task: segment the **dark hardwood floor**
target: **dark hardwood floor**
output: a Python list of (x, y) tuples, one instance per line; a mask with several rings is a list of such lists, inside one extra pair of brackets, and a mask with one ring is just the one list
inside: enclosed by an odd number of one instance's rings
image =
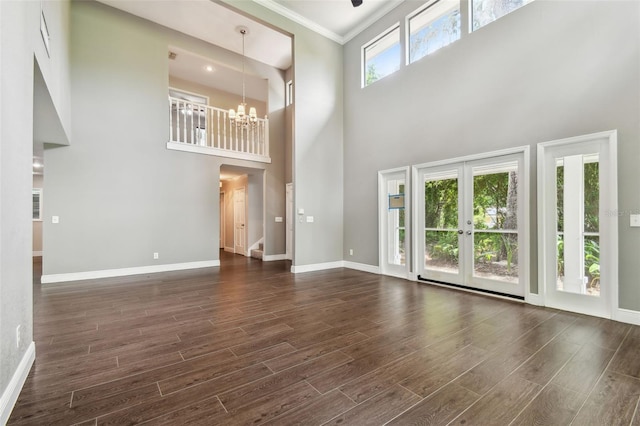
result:
[(175, 425), (262, 424), (445, 425), (640, 425), (640, 327), (346, 269), (292, 275), (287, 262), (264, 262), (222, 253), (222, 267), (44, 286), (34, 282), (34, 323), (37, 358), (8, 424), (12, 425), (133, 424)]

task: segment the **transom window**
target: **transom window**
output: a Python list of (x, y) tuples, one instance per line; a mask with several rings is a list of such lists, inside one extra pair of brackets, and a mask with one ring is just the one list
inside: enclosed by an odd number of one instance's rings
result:
[(458, 0), (438, 0), (440, 1), (430, 2), (426, 8), (422, 8), (407, 19), (407, 25), (409, 34), (408, 53), (408, 63), (412, 63), (459, 39), (461, 34), (460, 3)]
[(474, 31), (519, 8), (534, 0), (471, 0), (471, 31)]
[(400, 29), (398, 24), (370, 42), (363, 47), (363, 65), (362, 86), (364, 87), (376, 81), (393, 73), (399, 69), (400, 65)]

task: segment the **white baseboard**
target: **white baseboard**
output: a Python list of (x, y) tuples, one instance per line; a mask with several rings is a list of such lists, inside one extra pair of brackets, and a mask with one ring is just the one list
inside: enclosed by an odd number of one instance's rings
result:
[(538, 294), (530, 293), (526, 293), (525, 298), (525, 302), (532, 305), (539, 306), (544, 306), (544, 302), (542, 296)]
[(318, 271), (330, 269), (340, 268), (344, 267), (344, 261), (336, 261), (334, 262), (330, 262), (314, 264), (296, 266), (292, 265), (291, 270), (292, 273), (300, 273)]
[(35, 359), (35, 343), (31, 342), (5, 390), (0, 398), (0, 424), (6, 424), (14, 407), (20, 393)]
[(44, 284), (84, 280), (106, 278), (126, 276), (153, 273), (193, 269), (220, 266), (220, 260), (212, 260), (208, 261), (204, 261), (148, 266), (116, 269), (71, 273), (42, 275), (41, 283)]
[(376, 274), (380, 274), (380, 268), (377, 266), (359, 263), (356, 262), (344, 261), (344, 267), (352, 269), (371, 273)]
[(286, 260), (286, 254), (279, 254), (275, 255), (263, 255), (263, 261), (275, 261)]
[(33, 257), (39, 257), (43, 256), (43, 252), (41, 251), (33, 251)]
[(613, 319), (617, 321), (636, 325), (640, 325), (640, 311), (629, 310), (627, 309), (618, 308), (614, 315)]
[(234, 253), (235, 255), (235, 249), (232, 247), (224, 247), (224, 251), (227, 252)]

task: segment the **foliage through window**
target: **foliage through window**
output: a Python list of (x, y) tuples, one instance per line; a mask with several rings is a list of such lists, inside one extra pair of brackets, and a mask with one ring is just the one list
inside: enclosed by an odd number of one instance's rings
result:
[(363, 47), (363, 87), (372, 83), (395, 72), (399, 69), (401, 57), (400, 44), (400, 31), (398, 24), (390, 30), (384, 33)]
[(470, 31), (474, 31), (519, 8), (534, 0), (471, 0), (472, 27)]
[(409, 44), (409, 63), (416, 61), (459, 39), (461, 34), (460, 3), (456, 0), (440, 0), (430, 4), (427, 8), (419, 11), (412, 16), (408, 18)]

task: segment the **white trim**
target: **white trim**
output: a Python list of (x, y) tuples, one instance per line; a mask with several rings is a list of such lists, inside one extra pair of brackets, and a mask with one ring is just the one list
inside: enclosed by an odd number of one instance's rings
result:
[(457, 163), (478, 160), (482, 160), (495, 157), (524, 153), (525, 152), (529, 152), (530, 148), (529, 144), (524, 146), (522, 146), (493, 151), (480, 153), (466, 156), (424, 163), (412, 166), (415, 169), (419, 169), (429, 167), (444, 166)]
[(220, 266), (220, 260), (211, 260), (207, 261), (203, 261), (147, 266), (115, 269), (70, 273), (42, 275), (41, 280), (41, 284), (57, 283), (61, 282), (85, 280), (126, 276), (153, 273), (193, 269), (194, 269)]
[(271, 164), (271, 158), (255, 154), (231, 151), (205, 146), (201, 146), (185, 143), (171, 142), (167, 142), (167, 149), (186, 152), (202, 154), (220, 157), (230, 158)]
[[(361, 263), (346, 261), (344, 261), (344, 267), (347, 268), (374, 274), (381, 274), (379, 266), (370, 265)], [(399, 277), (401, 278), (405, 278), (406, 280), (406, 277)]]
[(35, 360), (35, 356), (36, 352), (35, 343), (32, 341), (29, 345), (9, 383), (0, 398), (0, 424), (6, 424), (13, 409), (31, 368)]
[(39, 257), (43, 256), (43, 251), (33, 251), (33, 257)]
[(404, 0), (387, 0), (385, 2), (386, 6), (380, 8), (373, 14), (359, 24), (345, 35), (342, 39), (341, 44), (345, 44), (351, 40), (363, 31), (372, 25), (376, 22), (381, 18), (386, 15), (398, 6), (404, 2)]
[(260, 238), (260, 239), (250, 246), (249, 250), (249, 254), (252, 250), (259, 250), (259, 246), (261, 243), (264, 244), (264, 238)]
[(235, 251), (233, 247), (229, 247), (225, 246), (224, 249), (225, 252), (234, 253), (235, 255)]
[(278, 261), (285, 260), (287, 259), (286, 254), (277, 254), (275, 255), (263, 255), (263, 261)]
[(528, 290), (525, 294), (525, 302), (532, 305), (539, 306), (544, 306), (544, 299), (542, 295), (540, 294), (530, 293)]
[(302, 265), (298, 266), (292, 265), (291, 270), (292, 273), (300, 273), (318, 271), (330, 269), (340, 268), (344, 268), (344, 261), (337, 261), (333, 262), (329, 262), (314, 264)]
[[(411, 264), (413, 257), (413, 245), (407, 242), (407, 237), (412, 237), (413, 227), (413, 212), (412, 207), (414, 203), (412, 188), (413, 183), (410, 165), (406, 166), (387, 170), (378, 171), (378, 264), (379, 264), (377, 273), (406, 279), (410, 278)], [(387, 202), (387, 190), (385, 187), (385, 177), (391, 175), (404, 173), (405, 185), (405, 242), (406, 264), (403, 272), (398, 272), (400, 267), (395, 268), (387, 265), (385, 257), (387, 234), (386, 218), (382, 218), (388, 209)]]
[(327, 38), (340, 44), (344, 44), (344, 38), (337, 34), (301, 15), (272, 0), (253, 0), (254, 2), (287, 18), (294, 22), (299, 24)]
[(376, 12), (360, 23), (346, 34), (342, 36), (311, 20), (272, 0), (252, 0), (255, 2), (289, 19), (294, 22), (299, 24), (339, 44), (344, 45), (374, 23), (404, 2), (404, 0), (389, 0), (385, 1), (385, 6), (379, 8)]
[(619, 308), (614, 312), (613, 319), (617, 321), (636, 325), (640, 325), (640, 311), (629, 310), (627, 309)]

